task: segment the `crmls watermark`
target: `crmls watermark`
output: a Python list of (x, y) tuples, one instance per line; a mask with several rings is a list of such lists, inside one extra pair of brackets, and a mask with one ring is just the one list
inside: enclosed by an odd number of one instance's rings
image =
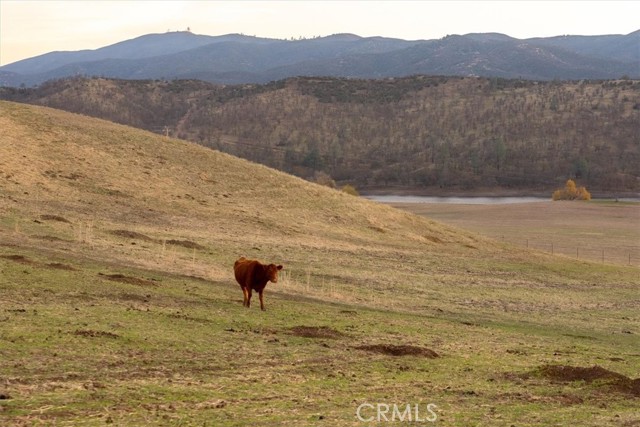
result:
[(437, 421), (436, 405), (432, 403), (426, 404), (413, 404), (381, 403), (361, 403), (356, 410), (356, 416), (359, 421), (364, 422), (429, 422), (433, 423)]

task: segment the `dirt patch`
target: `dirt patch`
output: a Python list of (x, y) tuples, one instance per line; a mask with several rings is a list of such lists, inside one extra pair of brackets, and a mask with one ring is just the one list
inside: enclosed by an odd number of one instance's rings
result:
[(568, 382), (583, 381), (589, 384), (594, 383), (601, 387), (607, 388), (620, 393), (629, 394), (633, 396), (640, 397), (640, 378), (632, 379), (626, 376), (599, 366), (587, 367), (578, 367), (563, 365), (543, 365), (532, 373), (524, 376), (526, 378), (533, 376), (540, 376), (555, 382)]
[(171, 245), (184, 247), (190, 249), (194, 249), (201, 250), (205, 249), (205, 247), (194, 242), (187, 240), (176, 240), (172, 239), (166, 241), (166, 244), (170, 244)]
[(26, 257), (22, 255), (13, 254), (15, 255), (4, 255), (0, 256), (0, 258), (6, 259), (12, 261), (22, 264), (28, 265), (32, 265), (36, 263), (35, 262)]
[(76, 330), (76, 331), (72, 333), (77, 336), (89, 337), (96, 338), (102, 337), (116, 339), (114, 338), (119, 338), (119, 335), (109, 332), (105, 331), (85, 330)]
[(323, 326), (319, 327), (309, 326), (297, 326), (290, 329), (293, 335), (301, 337), (310, 338), (336, 339), (347, 336), (345, 334), (329, 327)]
[(153, 242), (157, 240), (138, 232), (122, 229), (117, 230), (112, 230), (108, 232), (115, 236), (132, 239), (142, 240), (144, 241)]
[(108, 280), (124, 283), (140, 286), (146, 286), (157, 287), (158, 285), (154, 282), (150, 280), (133, 277), (128, 276), (121, 274), (107, 274), (99, 273), (99, 276), (106, 278)]
[(54, 221), (66, 223), (70, 223), (70, 221), (63, 217), (58, 215), (46, 214), (40, 216), (40, 219), (43, 220)]
[(440, 357), (436, 352), (428, 348), (409, 345), (395, 345), (378, 344), (374, 345), (366, 345), (355, 347), (356, 349), (393, 356), (419, 356), (432, 359)]

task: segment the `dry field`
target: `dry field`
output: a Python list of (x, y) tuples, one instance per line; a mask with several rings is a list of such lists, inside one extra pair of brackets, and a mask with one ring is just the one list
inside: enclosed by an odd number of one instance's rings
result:
[(489, 237), (523, 247), (564, 255), (571, 258), (640, 267), (640, 203), (605, 201), (593, 201), (587, 202), (570, 202), (566, 201), (492, 205), (408, 203), (397, 203), (392, 206), (448, 224), (476, 232)]
[[(638, 425), (640, 394), (640, 280), (635, 267), (572, 260), (504, 243), (462, 229), (335, 191), (202, 147), (102, 121), (44, 108), (1, 102), (0, 111), (0, 425), (49, 425), (370, 426), (357, 417), (357, 408), (368, 403), (364, 416), (368, 420), (377, 404), (420, 407), (424, 419), (428, 403), (437, 405), (435, 425), (601, 426)], [(281, 282), (266, 287), (266, 312), (242, 307), (242, 294), (232, 275), (233, 260), (242, 255), (285, 264)]]

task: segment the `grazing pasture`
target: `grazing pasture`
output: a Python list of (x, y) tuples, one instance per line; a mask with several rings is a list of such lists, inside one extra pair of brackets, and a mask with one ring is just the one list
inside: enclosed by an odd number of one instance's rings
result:
[[(439, 426), (500, 425), (536, 426), (543, 425), (617, 426), (640, 424), (638, 385), (640, 374), (640, 280), (637, 267), (573, 260), (527, 249), (303, 181), (275, 171), (204, 148), (106, 122), (39, 107), (0, 102), (0, 382), (0, 424), (5, 425), (50, 425), (369, 426), (357, 416), (360, 406), (365, 419), (378, 414), (370, 408), (420, 408), (422, 419), (434, 412)], [(268, 312), (245, 309), (231, 266), (239, 256), (285, 264), (277, 283), (268, 284)]]
[(445, 223), (479, 233), (492, 238), (519, 246), (563, 255), (571, 258), (640, 267), (640, 202), (619, 202), (612, 200), (593, 200), (588, 202), (574, 201), (563, 201), (492, 205), (418, 203), (393, 203), (395, 207)]

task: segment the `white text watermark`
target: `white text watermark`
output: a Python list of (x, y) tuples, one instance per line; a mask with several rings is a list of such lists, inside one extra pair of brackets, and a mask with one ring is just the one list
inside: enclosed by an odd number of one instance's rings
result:
[(356, 410), (356, 416), (359, 421), (364, 422), (410, 422), (414, 423), (421, 422), (428, 422), (432, 423), (436, 422), (438, 417), (436, 411), (438, 407), (434, 403), (422, 404), (411, 404), (405, 403), (401, 404), (393, 403), (368, 403), (366, 402), (359, 405)]

